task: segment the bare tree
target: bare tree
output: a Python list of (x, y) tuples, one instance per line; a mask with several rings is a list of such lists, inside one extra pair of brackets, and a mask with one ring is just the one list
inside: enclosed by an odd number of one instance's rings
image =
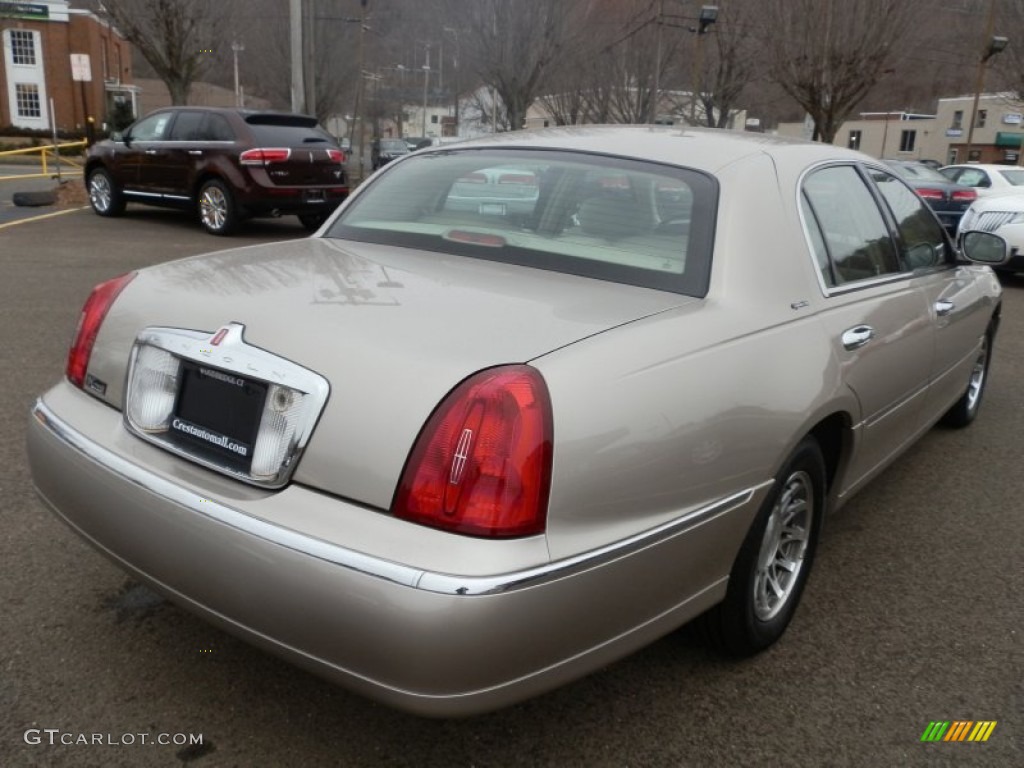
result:
[(804, 108), (814, 122), (814, 138), (830, 143), (841, 124), (894, 64), (899, 52), (906, 49), (906, 41), (920, 10), (918, 0), (764, 0), (761, 6), (765, 22), (761, 35), (765, 42), (770, 75), (786, 92)]
[(732, 113), (737, 108), (748, 85), (756, 79), (757, 51), (755, 19), (761, 14), (760, 4), (746, 0), (720, 0), (720, 12), (708, 45), (709, 53), (700, 73), (696, 96), (702, 108), (701, 113), (707, 127), (727, 128)]
[(103, 0), (98, 11), (111, 21), (124, 38), (128, 40), (167, 86), (173, 104), (187, 104), (192, 83), (197, 80), (210, 60), (214, 47), (223, 44), (222, 27), (230, 8), (228, 3), (214, 3), (207, 0)]
[(494, 88), (504, 104), (510, 127), (517, 129), (523, 126), (527, 110), (542, 91), (552, 68), (558, 65), (560, 56), (575, 34), (581, 34), (585, 30), (573, 23), (573, 14), (583, 0), (450, 0), (447, 4), (448, 18), (459, 19), (464, 30), (462, 46), (464, 57), (470, 62), (482, 82)]

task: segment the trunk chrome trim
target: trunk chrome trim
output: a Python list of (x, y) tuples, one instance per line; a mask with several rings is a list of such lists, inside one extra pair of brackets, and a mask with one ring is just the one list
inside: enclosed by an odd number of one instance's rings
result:
[(57, 416), (40, 398), (32, 408), (32, 416), (50, 435), (87, 460), (166, 501), (258, 538), (366, 575), (427, 592), (457, 596), (489, 595), (525, 589), (573, 575), (629, 555), (691, 530), (750, 502), (757, 491), (769, 487), (771, 480), (730, 495), (648, 530), (605, 546), (543, 565), (518, 571), (484, 576), (468, 576), (428, 571), (363, 553), (281, 527), (214, 500), (206, 498), (121, 457), (90, 439)]

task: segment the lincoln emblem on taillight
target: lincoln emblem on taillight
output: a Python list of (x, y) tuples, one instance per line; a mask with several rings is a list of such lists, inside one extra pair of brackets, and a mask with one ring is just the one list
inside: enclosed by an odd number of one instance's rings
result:
[(473, 431), (467, 428), (462, 431), (453, 459), (449, 479), (449, 483), (453, 485), (457, 485), (461, 478), (469, 453), (469, 449), (473, 434)]
[(219, 345), (227, 334), (228, 332), (228, 328), (220, 328), (212, 338), (210, 342), (211, 346), (219, 346)]

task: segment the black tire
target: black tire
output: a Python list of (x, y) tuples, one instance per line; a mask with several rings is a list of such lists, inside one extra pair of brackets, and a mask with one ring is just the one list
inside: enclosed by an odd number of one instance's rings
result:
[(313, 232), (319, 229), (328, 218), (329, 214), (325, 213), (316, 213), (314, 214), (302, 214), (298, 215), (298, 218), (304, 228), (308, 231)]
[(89, 173), (87, 183), (87, 190), (92, 208), (97, 215), (111, 217), (120, 215), (124, 212), (126, 203), (120, 186), (105, 168), (100, 167), (93, 170)]
[(12, 196), (12, 202), (15, 206), (24, 207), (36, 207), (49, 206), (55, 204), (56, 200), (56, 195), (54, 190), (46, 190), (45, 191), (23, 192), (15, 192)]
[(972, 368), (966, 389), (961, 397), (946, 413), (941, 420), (943, 425), (954, 428), (961, 428), (965, 427), (974, 421), (980, 409), (982, 399), (988, 379), (988, 374), (991, 358), (991, 350), (993, 335), (990, 330), (984, 335), (978, 355)]
[[(824, 459), (817, 441), (807, 436), (789, 457), (746, 536), (731, 572), (725, 600), (697, 619), (695, 627), (707, 642), (718, 650), (733, 656), (749, 656), (768, 648), (782, 636), (794, 615), (812, 567), (823, 517), (826, 494), (826, 473)], [(787, 531), (798, 534), (787, 539), (784, 535)], [(773, 584), (784, 593), (780, 597)], [(770, 555), (773, 560), (762, 565)]]
[(197, 196), (197, 209), (201, 224), (211, 234), (222, 236), (231, 234), (236, 230), (241, 219), (232, 191), (225, 183), (218, 179), (210, 179), (203, 183)]

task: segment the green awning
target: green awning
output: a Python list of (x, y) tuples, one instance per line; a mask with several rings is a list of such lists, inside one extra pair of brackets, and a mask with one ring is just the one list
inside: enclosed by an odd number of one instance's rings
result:
[(995, 146), (1000, 147), (1020, 148), (1022, 145), (1022, 138), (1024, 138), (1024, 134), (1019, 133), (1001, 132), (997, 132), (996, 137)]

